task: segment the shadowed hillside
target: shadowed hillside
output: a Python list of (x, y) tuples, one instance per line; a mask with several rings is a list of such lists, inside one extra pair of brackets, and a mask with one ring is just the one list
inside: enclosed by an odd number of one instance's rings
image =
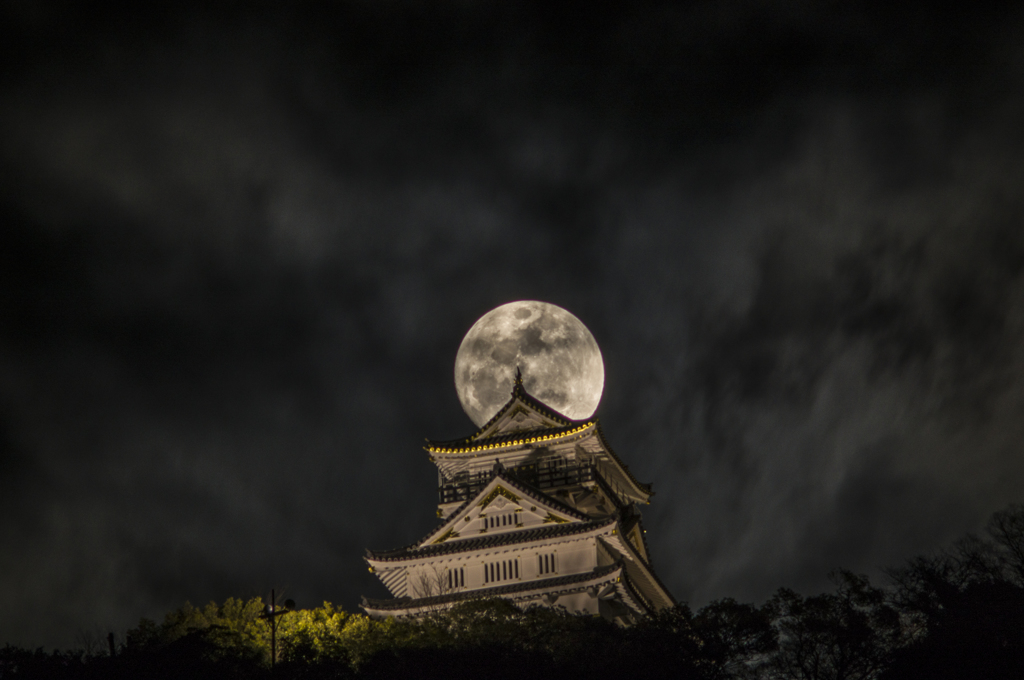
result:
[(715, 680), (730, 678), (772, 680), (1018, 679), (1024, 676), (1024, 505), (994, 514), (984, 536), (969, 536), (935, 555), (918, 557), (887, 572), (889, 584), (877, 588), (865, 577), (841, 570), (832, 574), (834, 590), (809, 598), (783, 588), (760, 607), (724, 598), (695, 612), (682, 604), (625, 630), (597, 617), (580, 617), (558, 609), (534, 608), (523, 611), (502, 600), (471, 601), (420, 620), (374, 620), (329, 605), (281, 615), (277, 633), (277, 665), (270, 670), (270, 634), (260, 599), (228, 601), (199, 608), (189, 604), (168, 614), (162, 624), (143, 619), (110, 654), (81, 651), (45, 653), (7, 646), (0, 653), (0, 678), (332, 678), (566, 678), (625, 677)]

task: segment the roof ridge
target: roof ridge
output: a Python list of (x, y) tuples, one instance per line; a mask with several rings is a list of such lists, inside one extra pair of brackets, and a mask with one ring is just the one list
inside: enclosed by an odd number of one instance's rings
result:
[[(510, 478), (507, 472), (514, 472), (515, 467), (510, 470), (494, 471), (494, 477), (482, 487), (481, 491), (470, 497), (460, 505), (438, 524), (420, 539), (408, 545), (394, 550), (398, 551), (416, 548), (430, 537), (435, 534), (443, 527), (450, 523), (453, 517), (460, 513), (477, 498), (481, 495), (484, 489), (496, 478), (501, 478), (518, 487), (522, 491), (537, 500), (551, 505), (584, 521), (593, 519), (584, 513), (571, 507), (514, 475)], [(367, 549), (367, 553), (373, 552)]]
[(572, 507), (522, 479), (517, 475), (515, 475), (515, 468), (511, 468), (503, 471), (497, 472), (495, 476), (505, 480), (516, 486), (521, 490), (530, 495), (536, 500), (553, 506), (563, 511), (567, 514), (573, 515), (585, 522), (593, 520), (589, 515)]
[(625, 575), (625, 565), (619, 561), (609, 565), (599, 566), (590, 571), (544, 579), (525, 581), (488, 588), (460, 591), (421, 598), (407, 597), (384, 599), (363, 598), (363, 606), (370, 605), (370, 608), (384, 609), (388, 608), (419, 607), (442, 604), (452, 601), (475, 599), (485, 599), (505, 593), (513, 593), (519, 591), (539, 590), (591, 580), (607, 576), (621, 569)]
[[(485, 423), (470, 435), (464, 438), (467, 441), (473, 441), (485, 430), (490, 427), (503, 415), (507, 412), (518, 398), (544, 415), (556, 420), (561, 421), (568, 425), (583, 421), (576, 421), (550, 407), (528, 393), (522, 383), (522, 379), (517, 367), (518, 377), (514, 381), (510, 399)], [(432, 442), (428, 439), (428, 443)]]
[(514, 386), (512, 394), (513, 398), (506, 406), (511, 404), (515, 397), (520, 397), (529, 405), (534, 407), (545, 415), (552, 417), (557, 420), (561, 420), (567, 423), (577, 422), (546, 404), (527, 392), (521, 378)]
[(569, 433), (575, 430), (584, 428), (599, 423), (597, 418), (572, 421), (565, 425), (557, 427), (540, 427), (496, 434), (484, 438), (474, 439), (474, 435), (458, 439), (439, 441), (427, 439), (427, 450), (433, 452), (440, 448), (471, 448), (478, 447), (486, 443), (496, 443), (500, 440), (513, 440), (520, 437), (531, 438), (531, 435), (544, 433), (553, 435)]
[[(630, 592), (634, 599), (642, 604), (648, 611), (648, 613), (654, 613), (656, 610), (652, 602), (649, 602), (647, 597), (635, 586), (626, 569), (623, 563), (623, 577), (621, 583)], [(675, 604), (674, 600), (670, 594), (670, 599)]]
[(484, 535), (423, 546), (416, 544), (402, 548), (384, 551), (374, 551), (367, 549), (363, 559), (387, 562), (433, 556), (438, 554), (455, 553), (521, 543), (562, 535), (572, 535), (602, 528), (619, 521), (614, 517), (586, 522), (548, 524), (524, 529)]

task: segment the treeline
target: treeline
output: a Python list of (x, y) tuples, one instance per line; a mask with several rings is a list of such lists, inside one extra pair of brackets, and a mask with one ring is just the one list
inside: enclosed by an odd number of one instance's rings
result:
[[(680, 680), (876, 680), (1024, 679), (1024, 506), (1014, 506), (993, 516), (983, 537), (970, 536), (934, 556), (917, 558), (887, 573), (887, 586), (875, 587), (864, 577), (844, 571), (833, 573), (834, 591), (808, 598), (783, 588), (761, 607), (724, 599), (694, 612), (682, 604), (626, 630), (598, 618), (576, 616), (556, 609), (534, 608), (523, 611), (502, 600), (478, 600), (417, 620), (374, 620), (325, 605), (319, 608), (292, 612), (278, 618), (276, 677), (301, 679), (458, 678), (674, 678)], [(113, 654), (31, 651), (10, 647), (0, 650), (0, 678), (270, 678), (270, 636), (261, 600), (233, 600), (200, 608), (187, 605), (167, 615), (161, 624), (143, 619)]]

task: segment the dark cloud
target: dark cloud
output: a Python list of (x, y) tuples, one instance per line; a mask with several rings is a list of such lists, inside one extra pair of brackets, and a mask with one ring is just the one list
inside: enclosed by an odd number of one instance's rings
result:
[(406, 545), (433, 526), (434, 471), (419, 447), (424, 438), (451, 439), (470, 431), (452, 386), (452, 363), (464, 332), (487, 310), (514, 299), (541, 299), (569, 309), (593, 330), (606, 362), (606, 392), (599, 413), (614, 447), (659, 492), (646, 513), (656, 565), (675, 594), (698, 605), (714, 597), (763, 598), (780, 584), (815, 591), (835, 566), (870, 571), (949, 541), (1020, 495), (1022, 382), (1022, 68), (1019, 12), (823, 3), (718, 2), (626, 9), (614, 15), (547, 7), (370, 3), (97, 11), (74, 4), (6, 3), (0, 60), (0, 470), (3, 486), (0, 567), (20, 617), (0, 628), (0, 639), (27, 645), (73, 645), (75, 631), (101, 625), (120, 629), (180, 604), (285, 589), (303, 605), (330, 599), (353, 609), (360, 594), (381, 594), (360, 560), (363, 549)]

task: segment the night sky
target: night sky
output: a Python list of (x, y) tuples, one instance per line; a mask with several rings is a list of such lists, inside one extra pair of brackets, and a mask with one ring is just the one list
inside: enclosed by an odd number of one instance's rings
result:
[(965, 2), (927, 8), (833, 2), (704, 2), (673, 9), (624, 3), (619, 15), (594, 15), (589, 4), (567, 5), (555, 16), (546, 4), (367, 2), (325, 5), (229, 4), (215, 10), (175, 3), (140, 15), (135, 5), (105, 14), (72, 3), (4, 2), (0, 13), (0, 643), (71, 647), (85, 630), (123, 630), (182, 604), (283, 592), (304, 607), (331, 601), (353, 611), (361, 597), (386, 594), (361, 559), (364, 550), (406, 546), (435, 526), (436, 473), (421, 444), (473, 432), (453, 387), (454, 357), (464, 334), (479, 316), (506, 301), (537, 298), (569, 309), (590, 328), (605, 356), (606, 388), (597, 414), (611, 445), (656, 495), (644, 512), (656, 570), (677, 598), (696, 607), (726, 596), (759, 603), (781, 585), (809, 594), (831, 588), (826, 573), (840, 566), (872, 575), (981, 527), (989, 514), (1024, 496), (1024, 12), (981, 13)]

